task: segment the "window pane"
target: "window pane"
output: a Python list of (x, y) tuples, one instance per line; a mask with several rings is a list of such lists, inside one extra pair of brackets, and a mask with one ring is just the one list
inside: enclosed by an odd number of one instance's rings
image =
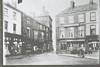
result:
[(84, 14), (80, 14), (78, 17), (78, 21), (81, 22), (85, 22), (85, 19)]
[(74, 16), (69, 16), (69, 23), (74, 23)]
[(96, 19), (96, 12), (91, 12), (90, 15), (90, 19), (91, 21), (95, 21)]
[(8, 30), (8, 21), (5, 21), (5, 30)]
[(96, 27), (97, 26), (93, 25), (91, 26), (90, 27), (90, 35), (95, 35), (96, 33)]
[(60, 18), (60, 24), (64, 24), (64, 17), (60, 17), (59, 20)]

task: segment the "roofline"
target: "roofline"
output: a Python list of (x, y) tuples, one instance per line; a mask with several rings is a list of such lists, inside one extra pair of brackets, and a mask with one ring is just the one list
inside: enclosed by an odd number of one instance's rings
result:
[(21, 13), (21, 15), (25, 15), (37, 22), (37, 23), (45, 26), (47, 27), (49, 27), (45, 25), (33, 18), (22, 11), (14, 7), (7, 3), (4, 3), (4, 5), (5, 5)]

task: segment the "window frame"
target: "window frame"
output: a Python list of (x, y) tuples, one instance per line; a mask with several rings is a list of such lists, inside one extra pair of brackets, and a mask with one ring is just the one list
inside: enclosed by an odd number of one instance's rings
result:
[[(90, 25), (90, 31), (90, 35), (96, 35), (96, 25)], [(94, 30), (92, 29), (91, 28), (93, 26), (95, 26), (95, 34), (91, 33), (91, 30)]]
[[(90, 21), (95, 21), (96, 21), (96, 12), (90, 12)], [(92, 17), (92, 13), (95, 13), (95, 17), (94, 15), (95, 19), (93, 20)]]
[(5, 30), (8, 31), (8, 21), (5, 20)]
[(16, 27), (17, 27), (15, 23), (13, 25), (13, 32), (16, 33)]
[[(81, 13), (83, 14), (79, 14), (78, 17), (78, 22), (80, 23), (84, 23), (85, 22), (85, 13)], [(80, 16), (83, 15), (83, 19), (84, 21), (80, 21)], [(82, 19), (82, 18), (81, 17), (81, 19)]]

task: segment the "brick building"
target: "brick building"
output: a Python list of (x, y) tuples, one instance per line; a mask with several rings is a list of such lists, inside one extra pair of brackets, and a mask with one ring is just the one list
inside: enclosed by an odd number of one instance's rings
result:
[(93, 2), (93, 0), (89, 0), (91, 1), (87, 4), (78, 6), (75, 6), (75, 2), (73, 1), (70, 2), (71, 6), (63, 11), (59, 14), (56, 17), (56, 40), (57, 52), (63, 51), (64, 53), (64, 51), (68, 53), (69, 53), (73, 50), (76, 50), (83, 45), (86, 48), (87, 52), (90, 46), (94, 51), (97, 50), (99, 39), (98, 40), (99, 32), (99, 24), (97, 14), (98, 14), (97, 9), (98, 4)]

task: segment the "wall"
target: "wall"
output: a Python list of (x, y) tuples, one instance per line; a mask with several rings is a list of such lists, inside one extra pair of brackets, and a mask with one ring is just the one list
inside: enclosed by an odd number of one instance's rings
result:
[[(21, 13), (12, 8), (8, 6), (4, 5), (5, 6), (3, 7), (8, 9), (8, 17), (4, 16), (4, 20), (5, 21), (5, 20), (8, 21), (8, 31), (7, 31), (4, 29), (5, 32), (13, 33), (13, 25), (15, 22), (16, 26), (16, 34), (22, 35), (21, 34)], [(16, 21), (13, 17), (13, 12), (16, 12)], [(5, 22), (4, 22), (4, 23), (5, 23)]]

